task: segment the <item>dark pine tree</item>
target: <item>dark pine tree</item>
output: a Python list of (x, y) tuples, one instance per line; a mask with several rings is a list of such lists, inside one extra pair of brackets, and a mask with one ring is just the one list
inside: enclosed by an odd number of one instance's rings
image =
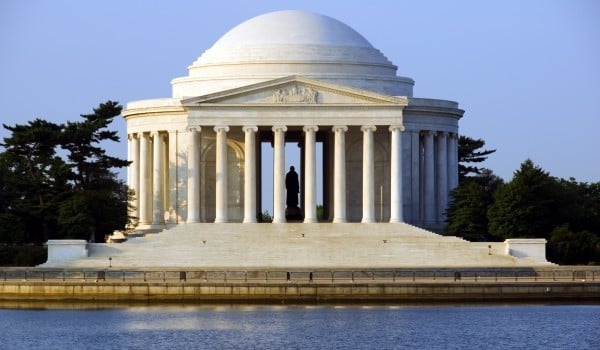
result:
[(459, 182), (472, 175), (480, 175), (485, 168), (475, 166), (474, 163), (480, 163), (486, 160), (490, 154), (496, 152), (496, 150), (479, 150), (485, 146), (485, 141), (481, 139), (475, 139), (460, 135), (458, 141)]

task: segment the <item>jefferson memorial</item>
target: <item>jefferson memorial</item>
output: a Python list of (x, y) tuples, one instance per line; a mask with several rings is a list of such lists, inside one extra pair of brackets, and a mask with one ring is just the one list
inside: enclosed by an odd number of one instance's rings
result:
[[(231, 29), (188, 66), (188, 75), (172, 80), (172, 97), (130, 102), (122, 113), (127, 123), (129, 169), (128, 184), (135, 193), (132, 216), (138, 218), (132, 236), (123, 244), (89, 244), (78, 265), (106, 264), (109, 255), (113, 266), (308, 266), (329, 267), (357, 266), (380, 267), (413, 266), (515, 266), (549, 264), (545, 258), (545, 240), (508, 240), (504, 242), (478, 243), (434, 233), (443, 231), (450, 190), (458, 185), (457, 137), (463, 112), (455, 101), (413, 97), (414, 80), (397, 74), (397, 67), (355, 30), (333, 18), (304, 11), (278, 11), (254, 17)], [(297, 214), (291, 219), (286, 204), (286, 145), (297, 148), (300, 158), (296, 166), (299, 176)], [(268, 202), (273, 206), (272, 220), (264, 221), (262, 215)], [(49, 242), (49, 265), (66, 264), (53, 254)], [(273, 198), (262, 198), (264, 186), (272, 186)], [(273, 181), (262, 181), (264, 169), (272, 173)], [(272, 161), (263, 152), (265, 145), (272, 148)]]
[[(325, 222), (404, 222), (435, 230), (443, 228), (449, 191), (458, 185), (457, 144), (458, 122), (464, 113), (455, 102), (413, 97), (414, 79), (397, 75), (397, 67), (358, 33), (343, 23), (329, 17), (301, 11), (281, 11), (255, 17), (230, 30), (188, 68), (190, 75), (172, 80), (173, 97), (131, 102), (123, 114), (127, 122), (130, 167), (129, 184), (137, 195), (134, 216), (139, 218), (139, 228), (162, 228), (166, 224), (209, 222), (256, 222), (266, 198), (260, 198), (261, 186), (273, 186), (273, 223), (285, 223), (285, 143), (294, 143), (301, 148), (300, 176), (301, 180), (300, 203), (304, 223), (317, 222), (316, 204), (323, 204)], [(266, 141), (273, 146), (273, 183), (261, 183), (261, 146)], [(317, 166), (316, 145), (321, 142), (323, 166)], [(317, 203), (317, 187), (322, 188), (323, 203)], [(317, 172), (322, 172), (323, 183), (317, 186)]]

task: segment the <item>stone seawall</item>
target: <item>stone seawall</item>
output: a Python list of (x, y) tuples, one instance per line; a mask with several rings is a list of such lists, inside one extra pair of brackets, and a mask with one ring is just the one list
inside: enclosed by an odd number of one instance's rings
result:
[(470, 301), (474, 302), (487, 301), (600, 301), (600, 282), (448, 282), (376, 283), (296, 283), (292, 282), (276, 283), (238, 283), (140, 282), (122, 282), (52, 281), (39, 282), (25, 281), (0, 281), (0, 301), (92, 301), (121, 302), (141, 301), (146, 302), (233, 302), (250, 303), (259, 302), (278, 303), (285, 302), (289, 303), (306, 302), (310, 303), (329, 302), (399, 302), (422, 301)]

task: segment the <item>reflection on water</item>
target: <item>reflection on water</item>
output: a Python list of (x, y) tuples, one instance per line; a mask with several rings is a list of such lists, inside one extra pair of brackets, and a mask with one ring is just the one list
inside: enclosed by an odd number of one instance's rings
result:
[(474, 348), (497, 349), (515, 348), (530, 349), (600, 349), (600, 305), (462, 305), (458, 304), (408, 305), (196, 305), (189, 306), (159, 305), (84, 304), (86, 308), (76, 308), (80, 304), (0, 303), (0, 343), (2, 349), (159, 349), (169, 348), (236, 349), (408, 349), (419, 348), (442, 349)]

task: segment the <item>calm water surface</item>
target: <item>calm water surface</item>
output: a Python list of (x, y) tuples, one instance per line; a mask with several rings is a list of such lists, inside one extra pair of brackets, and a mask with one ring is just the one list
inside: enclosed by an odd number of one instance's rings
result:
[(255, 306), (236, 305), (228, 306), (134, 306), (105, 309), (18, 309), (0, 308), (0, 349), (6, 349), (600, 349), (600, 305), (480, 305), (382, 306)]

